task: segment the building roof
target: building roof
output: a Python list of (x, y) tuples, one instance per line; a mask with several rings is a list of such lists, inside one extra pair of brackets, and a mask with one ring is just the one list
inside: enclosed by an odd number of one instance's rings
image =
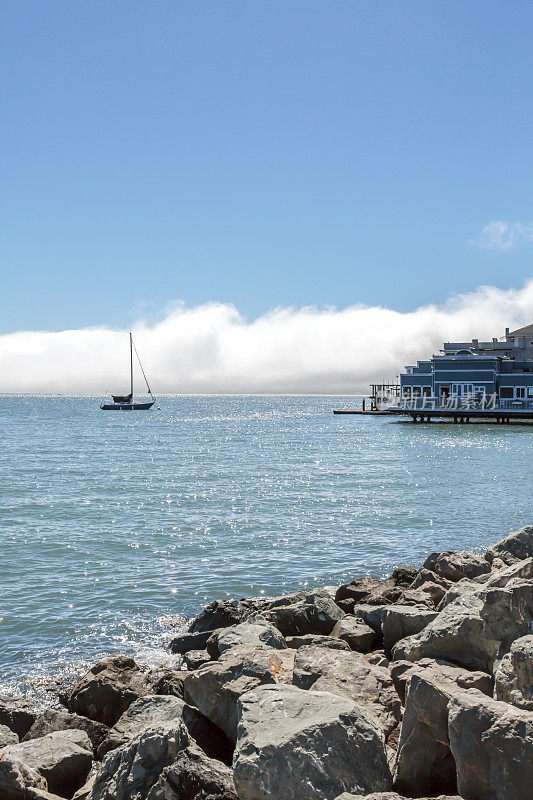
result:
[(533, 336), (533, 323), (524, 327), (511, 332), (510, 335), (515, 336)]

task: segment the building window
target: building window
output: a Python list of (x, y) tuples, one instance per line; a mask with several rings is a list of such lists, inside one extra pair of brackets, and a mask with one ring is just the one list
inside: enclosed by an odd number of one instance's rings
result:
[(526, 391), (525, 387), (516, 387), (516, 398), (519, 399), (525, 399), (526, 395)]
[(413, 387), (412, 391), (413, 397), (420, 397), (421, 395), (421, 388), (419, 387)]
[(528, 398), (533, 398), (533, 386), (531, 386), (527, 388), (527, 394)]
[(432, 392), (431, 387), (429, 386), (424, 386), (423, 389), (423, 396), (428, 397), (430, 397)]
[(513, 399), (514, 395), (513, 387), (501, 387), (500, 390), (500, 398), (503, 399)]
[(404, 386), (402, 390), (403, 396), (406, 397), (411, 397), (411, 387), (407, 386)]

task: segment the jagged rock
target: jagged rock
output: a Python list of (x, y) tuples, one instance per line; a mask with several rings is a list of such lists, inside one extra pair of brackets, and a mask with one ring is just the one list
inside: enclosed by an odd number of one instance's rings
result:
[(207, 650), (193, 650), (186, 653), (183, 658), (183, 662), (188, 670), (195, 670), (204, 664), (210, 662), (211, 658)]
[(439, 584), (430, 581), (426, 581), (418, 587), (419, 591), (424, 593), (429, 596), (434, 607), (436, 608), (446, 595), (446, 589)]
[(175, 654), (184, 654), (193, 650), (200, 650), (206, 648), (207, 642), (213, 631), (211, 630), (202, 631), (194, 633), (186, 632), (180, 634), (171, 640), (169, 644), (169, 651)]
[(37, 712), (33, 709), (27, 701), (6, 695), (0, 695), (0, 724), (5, 726), (15, 733), (20, 739), (24, 737), (33, 724), (37, 716)]
[(466, 551), (446, 551), (448, 552), (433, 553), (427, 558), (423, 565), (423, 569), (427, 569), (444, 578), (455, 583), (464, 577), (472, 579), (476, 577), (490, 572), (490, 565), (486, 559), (473, 553)]
[(218, 646), (218, 635), (226, 629), (223, 628), (212, 631), (206, 643), (205, 648), (211, 659), (214, 660), (219, 659), (220, 653)]
[(486, 635), (500, 643), (504, 650), (508, 650), (512, 641), (530, 633), (533, 628), (533, 580), (514, 579), (504, 587), (494, 587), (490, 585), (478, 593), (483, 602), (480, 612)]
[(149, 676), (149, 680), (152, 693), (159, 695), (170, 695), (183, 698), (183, 687), (184, 671), (163, 667), (152, 671)]
[[(367, 795), (356, 795), (349, 793), (344, 793), (338, 796), (335, 800), (410, 800), (394, 792), (378, 792)], [(457, 795), (440, 795), (435, 798), (430, 798), (426, 797), (422, 798), (418, 798), (418, 800), (463, 800)]]
[(372, 713), (381, 726), (384, 736), (388, 740), (400, 721), (401, 715), (401, 705), (388, 670), (369, 663), (366, 657), (356, 652), (335, 651), (318, 647), (303, 647), (296, 651), (293, 682), (298, 688), (330, 692), (337, 695), (350, 698)]
[(493, 572), (488, 578), (485, 584), (485, 588), (494, 587), (498, 587), (503, 588), (519, 579), (529, 580), (533, 579), (533, 556), (526, 559), (517, 561), (511, 565), (505, 566)]
[(308, 634), (308, 635), (287, 637), (285, 641), (288, 647), (292, 649), (297, 649), (303, 646), (315, 646), (326, 647), (338, 650), (350, 650), (349, 645), (344, 641), (331, 636), (327, 636)]
[(219, 660), (205, 665), (197, 670), (186, 675), (184, 685), (186, 701), (197, 707), (203, 715), (221, 728), (231, 741), (235, 742), (237, 730), (237, 701), (242, 694), (264, 683), (291, 683), (295, 656), (298, 651), (290, 650), (270, 650), (263, 648), (233, 648), (223, 653)]
[(395, 569), (388, 579), (388, 581), (392, 582), (395, 586), (399, 586), (403, 588), (410, 588), (417, 577), (419, 572), (420, 571), (411, 566), (406, 566), (402, 565), (395, 568)]
[(219, 655), (232, 648), (241, 646), (258, 648), (263, 647), (269, 649), (286, 649), (287, 645), (280, 631), (275, 627), (259, 617), (255, 617), (254, 621), (246, 622), (221, 630), (217, 635), (217, 644)]
[(483, 601), (473, 593), (462, 595), (439, 613), (421, 632), (399, 641), (393, 649), (393, 659), (415, 661), (426, 657), (447, 660), (474, 670), (490, 672), (498, 651), (500, 643), (488, 636), (480, 613), (484, 606)]
[(47, 787), (47, 783), (45, 778), (37, 771), (15, 757), (3, 751), (0, 757), (0, 797), (4, 800), (28, 800), (32, 795), (32, 790), (41, 790), (46, 793)]
[(69, 730), (73, 729), (85, 731), (91, 741), (92, 747), (95, 753), (101, 743), (108, 734), (109, 730), (107, 726), (79, 715), (66, 712), (58, 711), (54, 709), (46, 709), (36, 720), (22, 741), (27, 741), (35, 739), (56, 731)]
[(175, 761), (169, 766), (165, 768), (147, 796), (147, 800), (237, 800), (237, 795), (234, 787), (232, 770), (218, 761), (208, 758), (202, 751), (190, 745), (179, 753)]
[(493, 678), (485, 672), (468, 670), (445, 661), (426, 658), (414, 663), (407, 661), (395, 661), (390, 664), (390, 674), (397, 692), (403, 704), (404, 703), (406, 686), (410, 678), (414, 675), (426, 676), (438, 682), (440, 677), (453, 682), (461, 689), (467, 690), (476, 689), (488, 696), (492, 696), (493, 688)]
[[(394, 605), (412, 606), (419, 608), (423, 608), (434, 611), (435, 607), (433, 601), (428, 593), (420, 588), (414, 589), (410, 588), (402, 590), (402, 595), (395, 601)], [(372, 598), (369, 598), (368, 602), (372, 603)]]
[(91, 770), (85, 782), (81, 788), (76, 791), (71, 800), (87, 800), (90, 796), (96, 777), (100, 767), (100, 762), (93, 762)]
[(354, 605), (352, 615), (362, 620), (377, 633), (381, 636), (383, 619), (387, 609), (391, 607), (387, 604), (377, 605), (361, 604), (359, 603)]
[(418, 633), (422, 630), (437, 616), (436, 612), (411, 606), (396, 605), (388, 607), (385, 611), (382, 624), (383, 644), (386, 651), (390, 652), (392, 648), (399, 640), (411, 635)]
[(428, 671), (412, 675), (407, 685), (405, 708), (398, 745), (394, 784), (397, 790), (411, 796), (434, 795), (445, 792), (452, 793), (457, 792), (455, 765), (450, 749), (448, 737), (448, 703), (453, 692), (457, 690), (456, 684)]
[(379, 580), (370, 576), (366, 576), (354, 580), (348, 584), (341, 585), (337, 590), (335, 596), (335, 601), (349, 600), (355, 603), (367, 603), (369, 598), (381, 598), (381, 604), (389, 604), (398, 600), (402, 595), (402, 589), (391, 581), (389, 582)]
[[(268, 603), (263, 599), (244, 598), (240, 600), (216, 600), (206, 607), (192, 622), (189, 627), (189, 633), (202, 633), (211, 632), (216, 629), (232, 626), (244, 621), (251, 614), (259, 611)], [(201, 649), (205, 646), (205, 642), (200, 646), (196, 645), (193, 649)]]
[(391, 782), (385, 747), (379, 727), (373, 717), (350, 699), (324, 692), (304, 691), (292, 686), (262, 686), (240, 697), (238, 735), (234, 761), (234, 780), (239, 800), (288, 800), (298, 798), (309, 800), (322, 800), (333, 797), (345, 789), (364, 792), (389, 789)]
[(141, 698), (131, 705), (112, 729), (99, 747), (98, 758), (103, 759), (108, 752), (124, 745), (144, 731), (171, 723), (177, 725), (182, 721), (192, 739), (210, 756), (226, 762), (231, 762), (232, 746), (220, 730), (194, 708), (186, 705), (184, 701), (176, 697), (151, 695)]
[(420, 570), (411, 587), (413, 589), (420, 588), (424, 583), (429, 582), (434, 583), (442, 587), (446, 591), (452, 587), (453, 582), (431, 570), (423, 567)]
[(529, 525), (512, 533), (488, 549), (485, 554), (487, 561), (492, 564), (496, 558), (508, 565), (533, 556), (533, 525)]
[(68, 693), (65, 703), (69, 710), (109, 726), (114, 725), (122, 714), (138, 698), (152, 692), (146, 672), (139, 667), (132, 658), (120, 655), (113, 655), (100, 660)]
[(149, 792), (159, 779), (164, 769), (176, 761), (181, 751), (190, 744), (187, 730), (182, 720), (175, 723), (168, 722), (146, 730), (124, 745), (108, 753), (98, 771), (88, 800), (145, 800)]
[(336, 637), (346, 642), (352, 650), (364, 653), (369, 652), (379, 641), (379, 635), (368, 625), (358, 617), (351, 615), (347, 615), (337, 622), (331, 633), (331, 637)]
[(16, 744), (19, 742), (19, 738), (17, 734), (4, 725), (0, 725), (0, 748), (12, 744)]
[(452, 698), (449, 703), (449, 738), (451, 751), (456, 764), (458, 793), (466, 798), (482, 798), (486, 800), (531, 800), (533, 765), (533, 717), (531, 713), (483, 696), (463, 693)]
[(434, 605), (437, 606), (441, 601), (453, 584), (452, 582), (435, 573), (428, 569), (422, 568), (413, 582), (411, 589), (417, 589), (429, 595)]
[(445, 594), (437, 606), (437, 611), (440, 612), (446, 607), (460, 598), (479, 591), (479, 585), (478, 583), (467, 578), (465, 578), (452, 585), (450, 589)]
[(503, 656), (495, 671), (495, 686), (494, 695), (497, 700), (504, 701), (522, 709), (533, 711), (533, 634), (516, 639), (511, 645), (510, 651)]
[[(394, 792), (378, 792), (367, 795), (356, 795), (349, 793), (344, 793), (338, 796), (335, 800), (410, 800), (407, 798)], [(428, 797), (418, 798), (418, 800), (463, 800), (457, 795), (438, 795), (440, 796), (430, 798)]]
[(263, 613), (264, 617), (270, 622), (285, 636), (289, 635), (320, 634), (330, 635), (337, 621), (345, 615), (325, 590), (308, 593), (299, 601), (290, 605), (284, 605), (273, 607)]
[(335, 601), (339, 608), (346, 614), (352, 614), (354, 607), (356, 603), (352, 598), (346, 598), (344, 599), (340, 599)]
[(377, 650), (373, 652), (366, 655), (365, 658), (366, 662), (380, 667), (389, 668), (389, 660), (386, 656), (384, 651), (380, 650)]
[(14, 758), (22, 762), (32, 770), (36, 771), (45, 778), (47, 785), (39, 788), (47, 788), (51, 791), (64, 797), (71, 797), (74, 792), (83, 785), (91, 767), (93, 754), (91, 743), (86, 733), (80, 730), (68, 730), (54, 732), (33, 740), (6, 747), (2, 752), (2, 757)]

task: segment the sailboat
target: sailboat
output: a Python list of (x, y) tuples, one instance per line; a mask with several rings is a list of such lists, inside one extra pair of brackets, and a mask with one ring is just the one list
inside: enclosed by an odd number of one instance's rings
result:
[[(102, 403), (99, 407), (103, 410), (147, 410), (151, 408), (155, 402), (139, 356), (137, 350), (134, 345), (131, 332), (129, 333), (130, 347), (130, 393), (126, 395), (112, 395), (113, 403)], [(148, 402), (134, 402), (133, 385), (133, 351), (134, 349), (147, 387), (148, 393), (153, 399)]]

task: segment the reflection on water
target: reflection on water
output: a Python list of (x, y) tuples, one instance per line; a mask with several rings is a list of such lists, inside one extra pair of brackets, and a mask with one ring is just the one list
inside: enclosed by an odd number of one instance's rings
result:
[(99, 412), (97, 398), (3, 396), (0, 410), (1, 608), (0, 678), (9, 681), (92, 659), (108, 651), (131, 651), (152, 662), (164, 657), (164, 642), (171, 634), (167, 615), (190, 614), (215, 597), (278, 593), (304, 586), (335, 584), (367, 571), (382, 576), (399, 563), (418, 564), (432, 549), (482, 548), (531, 519), (533, 429), (521, 426), (435, 424), (422, 426), (396, 419), (332, 415), (331, 408), (350, 406), (350, 398), (318, 396), (195, 396), (162, 398), (159, 411), (131, 413)]

